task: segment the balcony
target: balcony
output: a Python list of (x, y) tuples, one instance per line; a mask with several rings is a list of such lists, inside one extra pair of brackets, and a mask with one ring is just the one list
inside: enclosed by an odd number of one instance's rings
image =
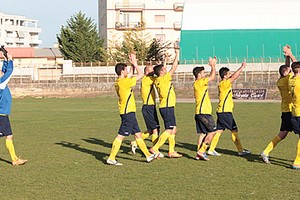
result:
[(141, 11), (145, 9), (145, 4), (143, 3), (126, 3), (128, 4), (124, 3), (117, 3), (115, 4), (115, 8), (116, 10), (129, 11)]
[(181, 30), (181, 22), (174, 22), (173, 24), (173, 28), (176, 30)]
[(41, 40), (32, 38), (33, 39), (29, 39), (29, 45), (35, 45), (42, 44), (42, 41)]
[(174, 11), (183, 11), (184, 5), (184, 3), (174, 3), (173, 6)]
[(115, 29), (119, 30), (134, 29), (144, 29), (144, 27), (145, 27), (143, 22), (116, 22), (115, 25)]

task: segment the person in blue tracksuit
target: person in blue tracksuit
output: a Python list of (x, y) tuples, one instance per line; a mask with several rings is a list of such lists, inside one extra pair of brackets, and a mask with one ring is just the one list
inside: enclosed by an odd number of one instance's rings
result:
[(15, 149), (13, 143), (13, 138), (11, 126), (9, 118), (9, 116), (11, 112), (12, 96), (9, 89), (7, 85), (12, 75), (13, 71), (13, 65), (12, 56), (10, 55), (9, 54), (8, 59), (4, 59), (1, 72), (0, 73), (0, 137), (5, 137), (6, 139), (6, 146), (8, 150), (12, 160), (12, 165), (16, 166), (26, 164), (27, 160), (19, 158), (20, 157), (16, 156)]

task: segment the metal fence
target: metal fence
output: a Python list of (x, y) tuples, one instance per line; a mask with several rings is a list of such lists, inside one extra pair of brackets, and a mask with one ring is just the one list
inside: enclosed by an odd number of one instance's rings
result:
[[(15, 67), (12, 79), (12, 82), (23, 84), (56, 83), (112, 83), (115, 81), (116, 77), (113, 64), (112, 66), (105, 65), (103, 66), (104, 63), (72, 63), (71, 61), (67, 61), (62, 65), (35, 65), (34, 63), (29, 65), (19, 65)], [(248, 59), (238, 59), (232, 60), (218, 60), (217, 69), (217, 74), (220, 67), (227, 66), (232, 72), (239, 68), (242, 62), (246, 61), (248, 66), (245, 68), (237, 82), (252, 83), (265, 83), (272, 84), (278, 79), (278, 69), (280, 65), (284, 64), (284, 59), (280, 58)], [(192, 71), (195, 66), (204, 66), (206, 71), (209, 72), (210, 68), (207, 64), (207, 60), (195, 60), (186, 62), (181, 61), (175, 74), (173, 81), (179, 83), (189, 83), (194, 81)], [(166, 67), (171, 68), (170, 64)], [(143, 67), (144, 63), (142, 63), (141, 68)], [(219, 78), (215, 81), (218, 82)]]

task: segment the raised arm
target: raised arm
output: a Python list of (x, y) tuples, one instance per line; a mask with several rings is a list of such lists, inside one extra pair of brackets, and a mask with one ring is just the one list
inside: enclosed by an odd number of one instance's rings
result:
[(297, 60), (295, 56), (293, 54), (290, 46), (288, 45), (287, 45), (283, 47), (283, 51), (286, 58), (286, 60), (285, 64), (288, 66), (290, 66), (290, 60), (291, 58), (292, 62), (296, 62)]
[(216, 76), (216, 67), (217, 59), (216, 57), (212, 58), (210, 56), (208, 63), (211, 68), (211, 71), (208, 77), (208, 80), (209, 82), (214, 80)]
[(0, 88), (1, 90), (5, 89), (5, 88), (9, 81), (12, 75), (13, 69), (13, 64), (12, 57), (11, 55), (8, 55), (8, 57), (4, 57), (8, 59), (4, 61), (3, 60), (3, 64), (0, 78)]
[(243, 62), (241, 66), (230, 78), (230, 82), (232, 82), (236, 80), (239, 76), (240, 74), (247, 65), (246, 62)]
[(172, 67), (169, 72), (171, 76), (173, 75), (176, 70), (178, 66), (178, 59), (179, 53), (179, 49), (175, 49), (175, 57), (173, 62)]
[(167, 68), (167, 64), (169, 60), (169, 56), (168, 52), (165, 52), (165, 57), (164, 64), (164, 68)]
[(131, 63), (133, 68), (130, 69), (132, 69), (132, 73), (131, 77), (133, 74), (133, 70), (136, 69), (137, 73), (136, 79), (138, 80), (142, 78), (144, 75), (142, 71), (140, 69), (137, 64), (136, 54), (133, 52), (129, 54), (130, 63)]

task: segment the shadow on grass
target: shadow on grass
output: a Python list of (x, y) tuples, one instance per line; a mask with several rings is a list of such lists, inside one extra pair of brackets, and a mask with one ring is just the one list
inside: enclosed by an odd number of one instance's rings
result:
[[(95, 151), (82, 147), (78, 144), (70, 142), (65, 141), (61, 141), (61, 142), (54, 143), (57, 145), (60, 145), (64, 147), (76, 150), (84, 153), (89, 154), (93, 156), (98, 160), (105, 164), (106, 164), (106, 158), (110, 155), (105, 153)], [(100, 145), (107, 148), (111, 148), (111, 144), (108, 143), (102, 140), (101, 140), (94, 138), (91, 138), (87, 139), (82, 139), (85, 141), (94, 144)], [(117, 157), (120, 158), (130, 160), (135, 160), (127, 157), (123, 157), (118, 155)], [(122, 146), (120, 150), (123, 150)], [(130, 147), (125, 150), (129, 149), (130, 152)]]
[[(232, 151), (232, 150), (216, 148), (216, 151), (222, 154), (240, 157), (245, 159), (250, 162), (259, 162), (263, 164), (264, 164), (262, 160), (261, 159), (259, 154), (252, 154), (245, 156), (238, 156), (237, 151)], [(271, 163), (275, 165), (282, 166), (287, 168), (291, 168), (291, 165), (285, 162), (292, 162), (294, 161), (279, 158), (271, 157), (270, 160)], [(176, 147), (190, 150), (196, 152), (197, 145), (193, 144), (181, 142), (178, 142), (176, 145)], [(194, 159), (196, 158), (189, 155), (185, 154), (184, 153), (184, 157), (186, 157), (190, 159)]]
[[(260, 154), (253, 154), (253, 151), (252, 154), (244, 156), (238, 156), (236, 151), (233, 151), (225, 149), (221, 149), (217, 148), (216, 151), (222, 154), (224, 154), (236, 156), (244, 158), (248, 161), (251, 162), (259, 162), (263, 164), (265, 164), (262, 160), (260, 156)], [(293, 162), (293, 161), (285, 159), (273, 157), (269, 159), (272, 164), (274, 165), (283, 166), (281, 167), (291, 168), (291, 165), (285, 162)]]
[(7, 163), (11, 165), (13, 163), (9, 161), (4, 159), (0, 158), (0, 161), (3, 162)]
[(189, 159), (191, 159), (195, 160), (196, 154), (197, 145), (195, 144), (186, 143), (182, 142), (177, 142), (176, 144), (176, 148), (180, 148), (187, 149), (194, 152), (194, 156), (191, 156), (187, 154), (183, 153), (179, 151), (179, 153), (183, 154), (183, 156)]
[[(102, 146), (106, 148), (111, 149), (112, 145), (112, 143), (108, 143), (100, 139), (94, 138), (89, 138), (87, 139), (81, 139), (84, 141), (88, 143), (89, 143)], [(129, 154), (131, 154), (131, 147), (126, 146), (123, 144), (126, 144), (130, 146), (130, 141), (124, 140), (123, 141), (119, 152), (122, 151), (122, 153)]]
[[(276, 165), (281, 166), (288, 168), (292, 168), (291, 167), (291, 163), (293, 163), (293, 160), (282, 159), (282, 158), (271, 157), (270, 159), (269, 159), (272, 165)], [(285, 162), (289, 162), (290, 164), (289, 164)]]
[(106, 163), (106, 160), (103, 158), (109, 155), (108, 154), (102, 153), (95, 151), (87, 149), (82, 147), (78, 144), (65, 141), (62, 141), (54, 144), (59, 145), (60, 145), (64, 147), (72, 149), (85, 153), (92, 155), (98, 160), (102, 162), (102, 163)]

